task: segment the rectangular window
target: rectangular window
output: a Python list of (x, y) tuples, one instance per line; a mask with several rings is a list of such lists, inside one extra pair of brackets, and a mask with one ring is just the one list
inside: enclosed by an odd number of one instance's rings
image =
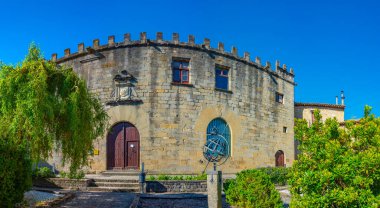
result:
[(190, 76), (189, 69), (189, 60), (186, 60), (183, 59), (179, 60), (173, 60), (172, 65), (172, 69), (173, 73), (172, 80), (174, 83), (178, 83), (189, 84), (189, 74)]
[(229, 69), (227, 68), (217, 66), (215, 69), (215, 88), (224, 90), (228, 90), (229, 80), (228, 73), (229, 75)]
[(284, 126), (283, 129), (283, 133), (287, 133), (287, 127)]
[(280, 93), (276, 92), (276, 99), (275, 97), (276, 101), (277, 102), (283, 104), (284, 102), (284, 95)]

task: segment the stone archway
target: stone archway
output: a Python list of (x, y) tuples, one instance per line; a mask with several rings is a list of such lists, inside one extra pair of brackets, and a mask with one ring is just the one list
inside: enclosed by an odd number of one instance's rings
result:
[(140, 138), (138, 130), (135, 126), (128, 122), (120, 122), (113, 126), (109, 132), (107, 138), (107, 170), (122, 169), (139, 169), (140, 145)]

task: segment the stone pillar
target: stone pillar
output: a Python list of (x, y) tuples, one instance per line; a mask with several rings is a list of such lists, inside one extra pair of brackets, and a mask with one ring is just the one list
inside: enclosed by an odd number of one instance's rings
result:
[(208, 202), (208, 207), (211, 208), (221, 208), (222, 206), (222, 200), (221, 196), (222, 190), (222, 172), (220, 171), (211, 171), (207, 173), (207, 182)]

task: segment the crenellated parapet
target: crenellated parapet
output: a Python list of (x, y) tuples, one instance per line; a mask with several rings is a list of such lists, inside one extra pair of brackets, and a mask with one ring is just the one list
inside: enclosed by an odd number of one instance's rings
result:
[(225, 57), (253, 66), (257, 68), (294, 84), (294, 72), (293, 68), (287, 69), (287, 67), (284, 63), (281, 67), (278, 59), (273, 70), (269, 61), (267, 61), (264, 66), (259, 56), (252, 60), (249, 52), (244, 52), (243, 56), (239, 56), (238, 49), (234, 46), (231, 47), (231, 51), (226, 51), (223, 43), (218, 41), (217, 48), (212, 48), (210, 39), (204, 37), (203, 43), (199, 44), (196, 44), (194, 35), (188, 35), (188, 42), (181, 42), (178, 33), (172, 33), (172, 40), (163, 40), (163, 32), (156, 32), (156, 39), (152, 40), (147, 38), (147, 32), (141, 32), (139, 40), (131, 40), (131, 33), (126, 33), (122, 42), (115, 42), (115, 36), (109, 36), (106, 44), (101, 45), (99, 39), (94, 39), (92, 46), (85, 47), (84, 43), (79, 43), (77, 47), (77, 52), (71, 54), (71, 50), (68, 48), (64, 50), (64, 56), (58, 58), (57, 53), (52, 54), (51, 60), (60, 63), (86, 55), (117, 48), (143, 47), (155, 46), (170, 47), (181, 47), (206, 52)]

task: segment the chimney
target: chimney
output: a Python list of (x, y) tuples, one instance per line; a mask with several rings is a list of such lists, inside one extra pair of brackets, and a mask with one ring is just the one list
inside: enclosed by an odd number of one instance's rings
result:
[(339, 105), (338, 98), (338, 96), (336, 96), (336, 105)]
[(344, 97), (344, 92), (342, 89), (341, 94), (341, 105), (345, 106), (343, 105), (346, 105), (344, 103), (345, 95)]

